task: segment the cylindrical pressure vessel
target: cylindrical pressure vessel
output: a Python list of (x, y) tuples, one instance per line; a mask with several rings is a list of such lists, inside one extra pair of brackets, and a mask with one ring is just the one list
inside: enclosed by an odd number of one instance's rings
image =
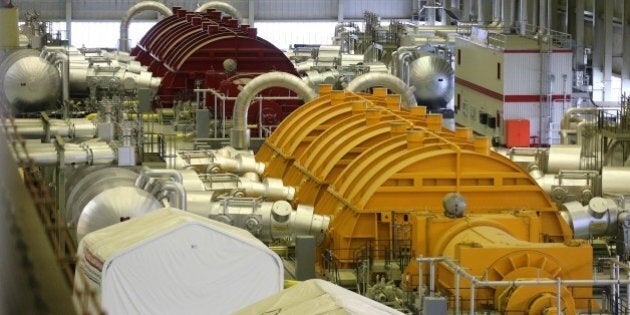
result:
[(57, 69), (47, 61), (39, 57), (39, 52), (29, 49), (22, 49), (12, 53), (0, 63), (0, 71), (3, 75), (0, 78), (0, 101), (3, 101), (11, 105), (14, 111), (19, 112), (29, 112), (45, 110), (53, 107), (59, 94), (61, 83), (61, 78)]

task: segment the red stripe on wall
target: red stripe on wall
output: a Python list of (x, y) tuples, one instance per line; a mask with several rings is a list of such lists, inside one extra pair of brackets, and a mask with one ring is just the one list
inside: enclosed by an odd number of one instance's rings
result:
[(469, 88), (483, 94), (501, 101), (503, 101), (503, 95), (499, 93), (478, 85), (472, 82), (456, 77), (455, 81), (456, 83)]
[[(507, 49), (502, 51), (504, 52), (502, 53), (538, 53), (538, 54), (542, 53), (541, 50), (518, 49), (517, 49)], [(572, 50), (568, 49), (555, 49), (551, 51), (554, 53), (572, 53)]]
[[(504, 102), (508, 103), (521, 102), (533, 102), (546, 101), (548, 97), (544, 96), (538, 95), (504, 95)], [(559, 94), (557, 95), (551, 95), (552, 101), (563, 100), (568, 101), (572, 100), (570, 95), (563, 95)]]
[[(506, 103), (515, 103), (534, 102), (545, 101), (547, 100), (546, 96), (536, 95), (504, 95), (486, 88), (478, 85), (474, 83), (460, 78), (455, 78), (456, 83), (471, 89), (475, 91)], [(557, 95), (551, 95), (552, 101), (563, 100), (568, 101), (572, 100), (570, 95), (555, 94)]]

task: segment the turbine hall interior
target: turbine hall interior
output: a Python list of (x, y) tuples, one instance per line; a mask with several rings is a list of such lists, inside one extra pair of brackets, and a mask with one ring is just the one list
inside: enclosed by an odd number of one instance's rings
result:
[(118, 1), (0, 0), (0, 248), (0, 314), (545, 314), (629, 314), (630, 307), (630, 187), (630, 35), (630, 1), (540, 0), (402, 0), (380, 1), (342, 0)]

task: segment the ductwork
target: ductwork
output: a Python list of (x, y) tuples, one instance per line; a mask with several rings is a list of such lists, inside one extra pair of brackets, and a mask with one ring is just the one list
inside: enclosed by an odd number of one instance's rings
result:
[(239, 24), (243, 23), (242, 22), (242, 17), (240, 13), (236, 8), (229, 4), (224, 2), (218, 1), (211, 1), (206, 3), (199, 6), (194, 12), (204, 12), (209, 9), (213, 9), (229, 15), (233, 18), (238, 20)]
[(129, 25), (132, 18), (139, 13), (145, 11), (151, 10), (156, 11), (166, 17), (173, 15), (172, 11), (168, 7), (162, 3), (155, 1), (142, 1), (130, 7), (125, 13), (121, 21), (120, 28), (119, 51), (129, 51)]
[(382, 86), (391, 90), (395, 93), (401, 95), (402, 99), (401, 101), (403, 108), (408, 109), (417, 106), (417, 102), (413, 92), (415, 88), (411, 87), (408, 87), (407, 84), (397, 77), (393, 75), (385, 73), (367, 73), (357, 77), (348, 84), (346, 91), (353, 92), (359, 92), (370, 88)]
[(272, 87), (280, 87), (288, 89), (298, 94), (298, 97), (307, 102), (317, 97), (317, 94), (305, 83), (298, 77), (288, 73), (280, 72), (269, 72), (256, 77), (248, 83), (239, 94), (236, 100), (233, 115), (233, 127), (231, 131), (231, 144), (234, 148), (241, 149), (247, 149), (249, 146), (249, 130), (247, 126), (248, 109), (253, 99), (259, 92)]

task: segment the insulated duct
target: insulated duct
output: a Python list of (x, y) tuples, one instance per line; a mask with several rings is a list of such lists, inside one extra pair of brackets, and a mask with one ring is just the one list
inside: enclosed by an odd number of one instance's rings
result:
[(406, 110), (417, 106), (417, 102), (413, 92), (414, 88), (406, 86), (408, 85), (397, 77), (393, 75), (385, 73), (367, 73), (357, 77), (348, 84), (346, 91), (353, 92), (359, 92), (369, 88), (382, 86), (391, 90), (395, 93), (401, 95), (402, 98), (401, 103)]
[(172, 11), (165, 5), (159, 2), (155, 1), (142, 1), (130, 7), (125, 13), (121, 21), (120, 28), (119, 51), (129, 51), (129, 25), (132, 18), (139, 13), (145, 11), (151, 10), (156, 11), (165, 16), (169, 16), (173, 15)]
[(280, 87), (288, 89), (296, 93), (303, 101), (307, 102), (317, 97), (317, 94), (305, 83), (298, 77), (288, 73), (280, 72), (269, 72), (256, 77), (248, 83), (239, 94), (235, 102), (233, 117), (233, 127), (231, 133), (231, 144), (234, 148), (241, 149), (247, 149), (249, 146), (249, 130), (247, 126), (248, 110), (251, 103), (254, 98), (259, 92), (272, 87)]
[(229, 15), (233, 18), (238, 20), (239, 24), (243, 23), (242, 22), (242, 17), (240, 13), (236, 8), (229, 4), (224, 2), (218, 1), (211, 1), (206, 3), (199, 6), (195, 11), (196, 12), (202, 13), (209, 9), (213, 9)]

